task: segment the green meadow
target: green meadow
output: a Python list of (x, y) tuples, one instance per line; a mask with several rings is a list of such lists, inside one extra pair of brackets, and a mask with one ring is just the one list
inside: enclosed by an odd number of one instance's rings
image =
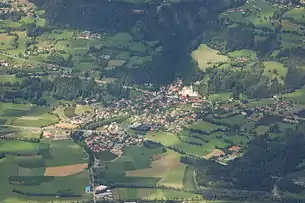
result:
[(213, 68), (214, 66), (218, 67), (220, 63), (226, 63), (230, 60), (229, 59), (227, 56), (223, 55), (221, 55), (218, 51), (213, 49), (209, 47), (205, 44), (201, 44), (197, 49), (193, 51), (191, 55), (194, 60), (198, 63), (198, 66), (200, 70), (204, 71), (209, 68)]
[[(82, 195), (80, 197), (74, 198), (62, 198), (68, 201), (75, 199), (80, 200), (90, 200), (92, 196), (85, 194), (84, 188), (89, 184), (89, 172), (86, 170), (80, 173), (74, 175), (59, 177), (50, 177), (44, 176), (46, 167), (51, 166), (62, 166), (71, 164), (86, 163), (88, 162), (87, 158), (81, 147), (69, 140), (62, 140), (50, 143), (46, 140), (44, 140), (40, 143), (36, 143), (8, 140), (0, 140), (0, 152), (4, 151), (18, 153), (33, 153), (39, 151), (43, 155), (35, 156), (18, 156), (6, 155), (4, 158), (0, 159), (0, 170), (1, 168), (0, 178), (1, 186), (3, 186), (0, 191), (0, 202), (6, 202), (13, 201), (10, 199), (20, 199), (28, 202), (30, 201), (49, 202), (55, 200), (55, 196), (44, 197), (30, 196), (24, 196), (11, 192), (14, 188), (23, 192), (42, 193), (69, 193)], [(13, 178), (17, 180), (24, 180), (18, 183), (9, 180)]]

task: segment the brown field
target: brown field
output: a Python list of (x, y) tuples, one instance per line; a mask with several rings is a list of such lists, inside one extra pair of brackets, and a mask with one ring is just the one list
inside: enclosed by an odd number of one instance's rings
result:
[(59, 123), (55, 125), (56, 127), (64, 129), (73, 129), (77, 128), (77, 125), (75, 125), (68, 123)]
[(0, 40), (2, 41), (6, 41), (11, 39), (13, 37), (6, 35), (8, 34), (0, 34)]
[(73, 165), (64, 166), (52, 167), (47, 167), (44, 175), (47, 176), (68, 176), (76, 174), (81, 172), (86, 168), (88, 167), (88, 164), (77, 164)]
[(221, 150), (217, 149), (213, 149), (213, 151), (209, 153), (204, 156), (203, 157), (203, 158), (208, 159), (215, 157), (218, 157), (226, 154)]

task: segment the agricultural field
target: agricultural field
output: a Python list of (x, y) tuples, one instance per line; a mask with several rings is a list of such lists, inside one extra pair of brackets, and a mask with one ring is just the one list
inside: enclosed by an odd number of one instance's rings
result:
[(49, 143), (49, 151), (50, 157), (45, 159), (46, 165), (50, 167), (57, 166), (80, 164), (86, 163), (88, 162), (87, 157), (82, 147), (76, 144), (71, 140), (53, 140)]
[(169, 151), (164, 154), (160, 155), (153, 156), (152, 158), (153, 160), (149, 168), (127, 171), (126, 175), (129, 177), (151, 177), (158, 178), (162, 179), (156, 184), (170, 187), (183, 188), (183, 178), (184, 176), (185, 166), (180, 163), (180, 156), (179, 154), (175, 152)]
[(302, 89), (299, 89), (291, 93), (289, 93), (281, 95), (283, 99), (284, 98), (286, 100), (294, 102), (298, 104), (305, 104), (305, 88), (300, 88)]
[(209, 47), (205, 44), (201, 44), (195, 51), (193, 51), (191, 55), (194, 60), (197, 61), (199, 69), (203, 71), (204, 71), (209, 68), (213, 68), (214, 66), (218, 67), (220, 63), (226, 63), (230, 60), (229, 59), (227, 56), (223, 55), (221, 55), (218, 51), (213, 49)]
[(294, 8), (284, 13), (283, 17), (287, 19), (292, 22), (299, 24), (301, 24), (305, 25), (305, 18), (304, 14), (305, 12), (305, 8)]
[(216, 93), (208, 95), (208, 98), (213, 101), (227, 101), (232, 97), (232, 93), (230, 92), (224, 92), (222, 93)]
[(52, 109), (45, 107), (39, 107), (34, 105), (28, 104), (22, 104), (4, 103), (0, 103), (0, 121), (1, 119), (3, 124), (12, 126), (12, 127), (16, 126), (27, 127), (40, 127), (48, 125), (57, 123), (59, 119), (55, 116), (51, 114), (52, 110)]
[[(162, 148), (158, 147), (151, 148), (143, 147), (128, 147), (122, 156), (111, 161), (105, 161), (105, 180), (110, 183), (110, 182), (121, 183), (127, 183), (139, 186), (140, 187), (145, 185), (154, 186), (158, 185), (163, 186), (178, 188), (185, 188), (185, 182), (187, 178), (185, 176), (186, 166), (180, 162), (180, 154), (171, 150), (167, 150), (163, 152)], [(193, 180), (187, 180), (187, 181), (191, 182)]]
[(191, 126), (192, 131), (193, 130), (200, 131), (207, 133), (209, 133), (216, 130), (223, 130), (227, 128), (225, 127), (220, 125), (216, 125), (202, 120), (203, 121), (198, 121)]
[(19, 154), (17, 153), (33, 154), (37, 153), (37, 148), (38, 150), (39, 143), (35, 143), (22, 141), (12, 140), (0, 140), (0, 152), (5, 152), (14, 153)]
[(238, 126), (242, 125), (246, 118), (246, 117), (241, 115), (238, 115), (234, 116), (226, 118), (213, 118), (213, 121), (226, 125), (240, 125)]
[(14, 134), (15, 137), (20, 139), (21, 138), (26, 138), (30, 139), (32, 138), (36, 139), (40, 139), (41, 133), (43, 132), (39, 131), (19, 131), (15, 133)]
[(66, 107), (61, 106), (55, 109), (54, 114), (57, 115), (62, 122), (67, 122), (70, 118), (75, 116), (93, 112), (93, 109), (88, 105), (78, 105), (74, 106), (70, 106)]
[(9, 36), (9, 35), (5, 33), (1, 33), (0, 36), (1, 45), (0, 48), (2, 50), (6, 50), (12, 48), (13, 48), (12, 43), (13, 39), (14, 41), (15, 36)]
[(127, 200), (132, 200), (143, 199), (148, 200), (177, 199), (202, 200), (203, 200), (203, 197), (189, 192), (171, 190), (169, 189), (157, 189), (137, 188), (118, 188), (113, 190), (113, 193), (116, 194), (116, 199)]
[(47, 113), (40, 116), (22, 116), (18, 118), (14, 119), (10, 122), (10, 125), (16, 126), (20, 126), (37, 127), (41, 127), (54, 124), (58, 122), (58, 118), (51, 114)]
[(299, 35), (292, 33), (282, 33), (281, 36), (281, 45), (282, 49), (289, 49), (294, 48), (303, 47), (304, 43), (304, 39), (302, 35), (304, 34)]
[(75, 114), (80, 115), (85, 113), (89, 113), (93, 112), (93, 110), (91, 106), (87, 105), (77, 105), (75, 109)]
[(241, 7), (235, 10), (233, 8), (232, 11), (224, 13), (223, 15), (225, 15), (229, 17), (233, 22), (238, 22), (249, 23), (253, 24), (256, 28), (265, 28), (273, 30), (275, 27), (275, 23), (272, 22), (272, 17), (274, 13), (276, 10), (276, 6), (274, 6), (270, 3), (266, 1), (262, 0), (253, 0), (249, 1)]
[(55, 113), (59, 118), (61, 121), (67, 121), (69, 119), (65, 114), (64, 109), (65, 111), (65, 107), (59, 107), (54, 111), (54, 115)]
[(235, 68), (233, 69), (236, 70), (241, 70), (239, 69), (240, 67), (244, 68), (242, 70), (250, 70), (250, 67), (254, 64), (258, 62), (259, 60), (255, 51), (251, 50), (244, 49), (242, 50), (238, 50), (230, 52), (227, 54), (230, 59), (230, 66)]
[(17, 82), (21, 83), (23, 80), (23, 78), (16, 78), (16, 76), (14, 75), (0, 75), (0, 80), (2, 83), (7, 82), (8, 82), (12, 83)]
[(164, 132), (158, 131), (160, 132), (149, 132), (149, 134), (145, 136), (147, 140), (148, 139), (153, 140), (161, 143), (166, 146), (171, 146), (176, 144), (180, 142), (180, 141), (177, 136), (177, 135), (170, 133)]
[[(89, 182), (89, 173), (87, 169), (87, 164), (88, 160), (84, 160), (86, 155), (82, 150), (82, 148), (69, 140), (64, 140), (56, 141), (55, 143), (45, 140), (40, 143), (34, 143), (10, 140), (6, 140), (4, 141), (0, 141), (0, 149), (7, 152), (18, 153), (35, 153), (38, 151), (43, 154), (40, 156), (24, 156), (6, 155), (4, 158), (0, 159), (0, 167), (1, 171), (0, 176), (0, 180), (3, 187), (0, 191), (0, 201), (3, 202), (5, 200), (9, 201), (11, 198), (22, 199), (26, 198), (26, 201), (37, 201), (41, 202), (53, 200), (56, 197), (37, 197), (21, 196), (12, 192), (13, 188), (24, 192), (43, 193), (71, 193), (82, 195), (76, 199), (90, 199), (90, 196), (86, 195), (84, 188)], [(54, 152), (54, 146), (58, 147), (55, 150), (57, 153)], [(63, 157), (58, 153), (62, 153)], [(49, 157), (45, 156), (49, 153)]]
[(270, 61), (268, 62), (264, 62), (264, 70), (263, 75), (271, 79), (276, 79), (280, 82), (279, 83), (283, 85), (285, 83), (284, 81), (288, 71), (288, 68), (284, 67), (284, 65), (278, 62)]

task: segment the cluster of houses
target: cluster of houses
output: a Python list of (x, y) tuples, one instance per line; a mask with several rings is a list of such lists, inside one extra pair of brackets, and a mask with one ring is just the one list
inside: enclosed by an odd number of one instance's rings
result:
[(93, 187), (90, 185), (85, 188), (86, 193), (93, 193), (95, 199), (112, 199), (113, 197), (112, 191), (107, 187), (109, 186), (103, 185), (99, 185), (95, 187)]
[(81, 33), (79, 37), (81, 39), (100, 39), (102, 37), (101, 34), (97, 33), (92, 33), (89, 31), (85, 31)]
[(115, 123), (109, 124), (105, 131), (101, 132), (96, 132), (86, 137), (85, 140), (86, 145), (94, 152), (106, 151), (110, 151), (114, 154), (118, 156), (121, 156), (125, 147), (127, 146), (140, 144), (143, 143), (144, 139), (118, 130), (118, 125)]
[(247, 109), (247, 111), (245, 111), (241, 112), (246, 114), (244, 115), (248, 115), (248, 119), (250, 120), (257, 121), (268, 115), (274, 115), (278, 116), (283, 117), (282, 121), (285, 122), (294, 124), (298, 124), (299, 120), (303, 120), (303, 118), (301, 118), (295, 114), (300, 110), (294, 105), (290, 102), (284, 101), (276, 101), (274, 104), (266, 106), (256, 107)]
[(7, 60), (0, 60), (0, 67), (5, 67), (20, 68), (35, 68), (38, 66), (28, 65), (30, 64), (26, 65), (22, 64), (17, 64), (10, 62)]
[[(190, 107), (194, 104), (200, 105), (206, 102), (198, 93), (193, 90), (192, 86), (188, 87), (183, 87), (181, 79), (176, 81), (176, 82), (170, 85), (160, 88), (159, 92), (150, 93), (146, 93), (142, 95), (131, 101), (131, 100), (122, 99), (118, 101), (113, 103), (109, 108), (108, 106), (109, 111), (107, 113), (110, 115), (114, 113), (118, 113), (130, 115), (134, 117), (135, 121), (134, 125), (144, 125), (149, 126), (149, 129), (153, 130), (157, 130), (161, 129), (165, 131), (178, 132), (196, 120), (197, 115), (192, 108), (184, 109), (183, 106), (189, 105)], [(140, 128), (136, 127), (138, 129)]]
[(227, 162), (235, 159), (236, 158), (241, 156), (242, 155), (241, 151), (241, 147), (239, 146), (231, 146), (231, 147), (227, 149), (227, 152), (223, 152), (225, 151), (219, 149), (215, 149), (210, 153), (204, 156), (203, 158), (208, 159), (212, 159), (221, 164), (226, 165)]
[[(21, 3), (19, 0), (12, 0), (8, 1), (3, 1), (2, 4), (5, 4), (9, 6), (5, 7), (0, 7), (0, 14), (9, 14), (17, 12), (23, 13), (27, 16), (30, 16), (35, 17), (35, 9), (31, 7), (24, 7), (18, 6), (22, 4)], [(14, 6), (15, 5), (17, 6)]]

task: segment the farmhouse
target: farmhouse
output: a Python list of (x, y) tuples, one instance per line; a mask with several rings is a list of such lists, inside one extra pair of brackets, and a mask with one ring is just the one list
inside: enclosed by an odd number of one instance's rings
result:
[(240, 151), (241, 147), (237, 146), (233, 146), (228, 149), (228, 150), (232, 152), (236, 152)]

